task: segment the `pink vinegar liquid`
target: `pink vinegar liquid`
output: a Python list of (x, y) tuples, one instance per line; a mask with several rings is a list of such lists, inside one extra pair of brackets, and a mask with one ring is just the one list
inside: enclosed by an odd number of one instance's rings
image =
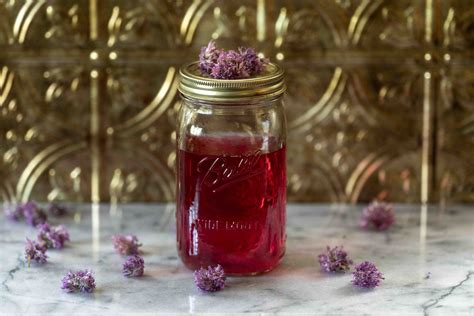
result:
[[(249, 137), (211, 137), (191, 138), (186, 147), (189, 151), (180, 150), (179, 155), (177, 223), (177, 239), (179, 256), (188, 268), (195, 269), (204, 266), (220, 264), (228, 274), (254, 274), (266, 272), (275, 267), (283, 256), (285, 251), (286, 189), (286, 168), (285, 147), (273, 151), (262, 153), (262, 142)], [(272, 147), (272, 141), (267, 141), (267, 147)]]

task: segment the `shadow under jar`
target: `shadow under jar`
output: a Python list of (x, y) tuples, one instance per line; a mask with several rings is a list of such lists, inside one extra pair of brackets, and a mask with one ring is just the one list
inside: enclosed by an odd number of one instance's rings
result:
[(231, 80), (220, 80), (201, 76), (197, 62), (181, 68), (180, 90), (182, 101), (179, 116), (177, 142), (177, 244), (179, 255), (186, 266), (192, 269), (220, 264), (228, 274), (241, 275), (251, 275), (271, 271), (279, 262), (285, 253), (286, 189), (286, 121), (282, 99), (285, 89), (283, 71), (275, 64), (268, 64), (264, 73), (254, 78)]

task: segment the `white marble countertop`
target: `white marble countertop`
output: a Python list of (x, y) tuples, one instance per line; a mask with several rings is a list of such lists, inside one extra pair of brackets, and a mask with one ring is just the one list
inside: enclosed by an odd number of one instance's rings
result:
[[(99, 315), (181, 313), (201, 313), (206, 312), (232, 314), (247, 312), (260, 313), (359, 314), (474, 315), (474, 206), (452, 206), (443, 211), (435, 207), (406, 206), (396, 205), (397, 223), (388, 233), (367, 232), (356, 227), (362, 206), (288, 205), (287, 253), (279, 267), (267, 274), (255, 277), (229, 277), (225, 290), (211, 294), (201, 292), (194, 286), (192, 273), (181, 264), (175, 249), (174, 220), (174, 207), (170, 205), (125, 205), (117, 207), (106, 205), (75, 205), (69, 217), (50, 220), (54, 224), (61, 222), (68, 226), (72, 240), (64, 250), (49, 250), (49, 262), (43, 266), (26, 267), (23, 257), (24, 237), (36, 238), (35, 229), (0, 219), (0, 315), (19, 314), (78, 314)], [(328, 245), (343, 245), (355, 261), (369, 260), (375, 262), (386, 278), (379, 288), (372, 290), (359, 290), (350, 284), (351, 274), (331, 275), (321, 271), (316, 261), (317, 255)], [(142, 243), (146, 268), (144, 277), (127, 279), (121, 275), (121, 263), (125, 260), (114, 252), (110, 239), (111, 235), (119, 232), (136, 233)], [(60, 290), (60, 279), (71, 269), (91, 268), (95, 273), (97, 288), (93, 294), (69, 294)], [(429, 271), (432, 277), (425, 278)]]

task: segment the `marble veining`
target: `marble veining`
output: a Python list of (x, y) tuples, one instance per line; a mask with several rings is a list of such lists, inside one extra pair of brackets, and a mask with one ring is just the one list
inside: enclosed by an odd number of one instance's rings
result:
[[(437, 207), (422, 208), (416, 205), (395, 205), (397, 224), (387, 233), (368, 232), (360, 229), (357, 225), (362, 206), (295, 204), (288, 206), (287, 253), (279, 267), (270, 273), (255, 277), (229, 277), (226, 289), (212, 294), (200, 292), (194, 285), (191, 272), (182, 265), (177, 255), (175, 245), (174, 210), (173, 205), (73, 205), (69, 217), (51, 219), (52, 224), (62, 223), (68, 226), (72, 240), (64, 250), (49, 250), (49, 262), (43, 266), (32, 265), (29, 269), (23, 259), (23, 244), (26, 237), (35, 238), (35, 229), (0, 218), (0, 315), (20, 314), (24, 315), (79, 314), (100, 315), (182, 313), (273, 313), (421, 315), (474, 315), (474, 207), (456, 205), (443, 210)], [(334, 275), (321, 272), (316, 258), (326, 245), (343, 245), (357, 264), (365, 259), (375, 262), (386, 278), (379, 288), (372, 290), (357, 289), (350, 284), (351, 274)], [(135, 233), (143, 244), (143, 254), (145, 261), (145, 277), (125, 279), (121, 273), (121, 265), (125, 258), (115, 253), (112, 246), (111, 235), (118, 232)], [(69, 294), (60, 290), (60, 281), (69, 269), (91, 268), (95, 272), (97, 288), (93, 294)]]

